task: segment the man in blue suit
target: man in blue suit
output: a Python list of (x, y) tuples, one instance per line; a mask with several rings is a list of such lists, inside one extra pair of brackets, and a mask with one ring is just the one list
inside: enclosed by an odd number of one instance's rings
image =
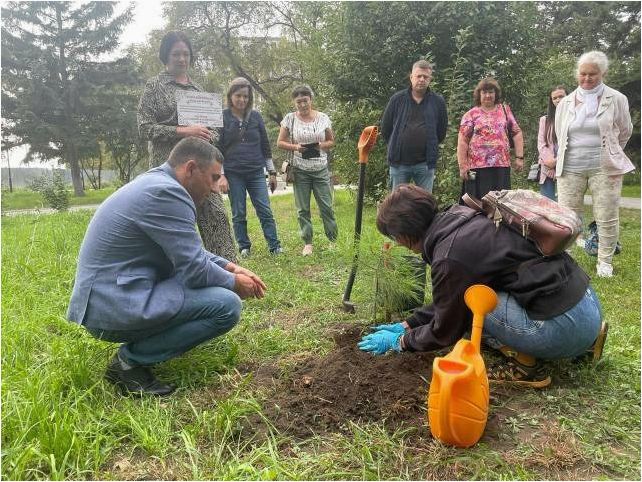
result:
[(147, 172), (121, 188), (102, 203), (89, 224), (80, 251), (74, 287), (67, 315), (69, 320), (82, 325), (96, 338), (123, 343), (109, 364), (105, 376), (125, 393), (137, 394), (169, 395), (176, 387), (157, 380), (149, 367), (182, 354), (200, 344), (229, 331), (238, 323), (242, 309), (241, 299), (263, 297), (266, 286), (256, 274), (205, 250), (196, 228), (196, 205), (205, 201), (210, 192), (217, 192), (223, 155), (214, 147), (201, 139), (190, 137), (180, 141), (171, 152), (166, 163)]

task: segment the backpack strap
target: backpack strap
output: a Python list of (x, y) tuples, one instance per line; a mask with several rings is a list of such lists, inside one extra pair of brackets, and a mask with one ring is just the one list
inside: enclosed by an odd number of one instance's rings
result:
[(478, 199), (471, 196), (467, 193), (464, 193), (462, 197), (463, 202), (470, 208), (480, 212), (484, 212), (482, 202)]

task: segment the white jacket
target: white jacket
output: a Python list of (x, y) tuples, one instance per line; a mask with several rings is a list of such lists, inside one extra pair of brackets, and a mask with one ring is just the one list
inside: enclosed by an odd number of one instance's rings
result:
[[(634, 170), (634, 166), (623, 150), (632, 133), (632, 124), (629, 109), (628, 101), (625, 95), (605, 85), (603, 94), (600, 100), (597, 113), (597, 122), (599, 127), (601, 140), (601, 156), (600, 161), (602, 168), (607, 175), (621, 175)], [(561, 100), (556, 109), (556, 115), (555, 128), (558, 141), (558, 150), (556, 170), (557, 178), (562, 175), (566, 150), (568, 143), (568, 128), (575, 118), (575, 98), (577, 89)]]

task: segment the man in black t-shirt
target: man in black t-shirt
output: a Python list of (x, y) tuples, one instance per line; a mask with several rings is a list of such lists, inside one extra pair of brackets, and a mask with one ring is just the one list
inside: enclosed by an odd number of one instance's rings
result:
[(432, 193), (439, 143), (444, 141), (448, 121), (444, 98), (429, 89), (433, 70), (431, 65), (425, 60), (418, 60), (413, 66), (410, 76), (410, 87), (393, 95), (388, 103), (381, 122), (381, 132), (388, 146), (387, 160), (390, 167), (390, 180), (393, 189), (401, 184), (414, 183)]

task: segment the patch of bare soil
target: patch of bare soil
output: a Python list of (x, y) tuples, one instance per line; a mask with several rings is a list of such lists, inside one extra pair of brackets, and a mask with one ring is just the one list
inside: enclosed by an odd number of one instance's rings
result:
[(384, 421), (397, 429), (403, 422), (419, 428), (426, 435), (426, 395), (431, 376), (434, 354), (418, 353), (406, 353), (399, 355), (374, 356), (358, 349), (357, 344), (362, 335), (362, 327), (342, 327), (333, 334), (337, 348), (323, 358), (312, 356), (300, 361), (286, 378), (274, 381), (274, 390), (264, 405), (264, 414), (281, 433), (297, 438), (307, 438), (314, 434), (319, 435), (344, 431), (350, 421), (361, 423)]
[[(267, 396), (263, 404), (263, 414), (281, 434), (297, 440), (304, 440), (314, 435), (323, 436), (348, 432), (350, 423), (384, 422), (391, 432), (404, 426), (417, 428), (406, 439), (417, 451), (435, 450), (440, 446), (433, 444), (426, 414), (426, 397), (432, 375), (432, 364), (435, 356), (444, 356), (449, 350), (436, 353), (410, 353), (373, 356), (358, 349), (357, 344), (363, 334), (364, 327), (340, 326), (332, 332), (336, 348), (323, 358), (313, 353), (296, 360), (293, 370), (282, 376), (273, 366), (256, 367), (252, 372), (254, 376), (253, 384), (264, 391)], [(525, 390), (491, 386), (491, 403), (485, 432), (480, 441), (490, 449), (502, 452), (505, 463), (526, 466), (538, 473), (546, 474), (554, 479), (569, 480), (592, 478), (602, 475), (597, 468), (585, 460), (577, 440), (569, 433), (562, 434), (554, 418), (549, 419), (538, 404), (527, 401)], [(264, 432), (265, 427), (263, 419), (257, 416), (249, 419), (245, 428), (254, 435)], [(440, 467), (433, 476), (437, 478), (453, 478), (446, 473), (452, 468)], [(465, 476), (472, 476), (475, 468), (465, 464), (464, 472), (473, 470)], [(484, 357), (491, 363), (493, 356), (485, 353)]]

